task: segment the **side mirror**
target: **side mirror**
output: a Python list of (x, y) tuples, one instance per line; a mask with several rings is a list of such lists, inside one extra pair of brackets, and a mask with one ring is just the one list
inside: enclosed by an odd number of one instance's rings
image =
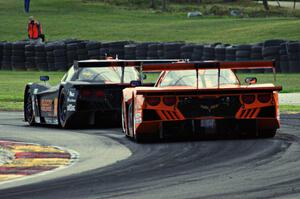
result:
[(147, 79), (147, 75), (145, 74), (142, 75), (143, 80)]
[(245, 79), (245, 83), (252, 85), (250, 84), (256, 84), (257, 82), (257, 78), (255, 77), (246, 77)]
[(49, 80), (49, 76), (40, 76), (40, 81), (44, 81), (45, 82)]
[(141, 86), (142, 84), (140, 80), (134, 80), (130, 82), (130, 86), (133, 87)]

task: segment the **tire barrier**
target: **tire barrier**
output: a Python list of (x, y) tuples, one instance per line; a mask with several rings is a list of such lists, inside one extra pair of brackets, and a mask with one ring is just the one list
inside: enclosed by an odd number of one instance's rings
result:
[(22, 71), (26, 70), (25, 65), (25, 47), (26, 43), (24, 42), (14, 42), (13, 44), (12, 42), (11, 62), (12, 70), (18, 71)]
[[(25, 68), (30, 71), (37, 70), (37, 68), (35, 56), (35, 45), (29, 44), (28, 43), (25, 47)], [(45, 62), (46, 64), (48, 63), (46, 62)]]
[(0, 71), (2, 69), (2, 65), (3, 53), (3, 49), (4, 43), (0, 43)]
[(131, 60), (132, 60), (136, 59), (136, 44), (128, 44), (124, 46), (124, 59)]
[[(193, 44), (186, 44), (182, 46), (181, 45), (180, 52), (180, 58), (183, 59), (192, 59), (193, 53), (195, 49), (195, 45)], [(202, 57), (202, 52), (201, 55)]]
[(300, 41), (287, 41), (278, 39), (268, 40), (260, 43), (252, 44), (246, 44), (234, 45), (218, 43), (208, 44), (199, 44), (179, 42), (149, 42), (137, 43), (130, 41), (103, 42), (72, 39), (49, 42), (45, 44), (31, 44), (27, 41), (7, 42), (0, 42), (0, 70), (20, 70), (59, 71), (66, 71), (76, 60), (97, 59), (104, 59), (108, 56), (115, 58), (116, 56), (120, 59), (188, 59), (194, 61), (212, 60), (227, 61), (268, 60), (275, 60), (277, 72), (288, 73), (300, 73)]

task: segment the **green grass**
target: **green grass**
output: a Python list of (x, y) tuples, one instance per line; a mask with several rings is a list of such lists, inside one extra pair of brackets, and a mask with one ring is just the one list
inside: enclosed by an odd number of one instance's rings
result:
[[(0, 110), (19, 110), (19, 111), (23, 109), (23, 97), (25, 85), (29, 82), (39, 82), (39, 76), (44, 75), (50, 76), (50, 81), (48, 82), (52, 85), (57, 85), (65, 72), (20, 72), (4, 71), (0, 71)], [(283, 85), (283, 92), (287, 93), (292, 92), (300, 92), (299, 82), (300, 74), (277, 74), (277, 85)], [(267, 82), (272, 82), (274, 77), (270, 74), (242, 74), (239, 78), (243, 79), (248, 76), (256, 76), (258, 79), (258, 83)], [(147, 78), (145, 82), (155, 82), (158, 75), (157, 73), (148, 73)], [(299, 106), (283, 106), (283, 110), (298, 110)]]
[(294, 105), (280, 105), (280, 110), (281, 112), (296, 113), (300, 113), (300, 106)]
[[(269, 39), (281, 38), (291, 40), (300, 40), (300, 22), (299, 18), (285, 17), (289, 11), (281, 10), (276, 10), (275, 17), (249, 18), (237, 18), (231, 17), (211, 16), (215, 12), (228, 12), (222, 10), (236, 7), (250, 11), (245, 12), (256, 13), (261, 12), (261, 5), (256, 5), (241, 4), (245, 6), (226, 4), (209, 4), (199, 8), (209, 10), (207, 11), (203, 10), (205, 17), (193, 19), (187, 19), (186, 14), (187, 11), (198, 9), (197, 5), (189, 6), (180, 6), (176, 4), (171, 6), (172, 10), (164, 13), (149, 9), (138, 8), (118, 7), (95, 1), (85, 3), (81, 0), (36, 0), (31, 2), (31, 11), (30, 15), (34, 15), (41, 21), (46, 37), (50, 40), (59, 40), (65, 38), (73, 38), (106, 41), (123, 40), (146, 41), (182, 41), (203, 43), (201, 42), (248, 43), (259, 42)], [(7, 1), (0, 1), (0, 40), (8, 40), (13, 41), (27, 38), (26, 27), (28, 16), (23, 10), (23, 1), (17, 0), (11, 0)]]
[(0, 71), (0, 110), (23, 110), (23, 98), (25, 85), (30, 82), (38, 82), (41, 75), (49, 75), (50, 79), (49, 83), (54, 85), (58, 83), (62, 77), (64, 73), (62, 72), (18, 72), (4, 71)]

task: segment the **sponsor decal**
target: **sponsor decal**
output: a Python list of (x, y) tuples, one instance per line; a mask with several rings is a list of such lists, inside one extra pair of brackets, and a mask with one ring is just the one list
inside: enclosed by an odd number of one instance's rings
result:
[(216, 104), (214, 105), (200, 105), (201, 108), (205, 110), (209, 110), (207, 111), (210, 112), (214, 109), (218, 108), (220, 105), (221, 104)]
[(72, 98), (68, 97), (67, 100), (67, 102), (74, 103), (76, 103), (76, 99), (74, 98)]
[(46, 117), (44, 118), (46, 123), (49, 124), (58, 124), (58, 120), (56, 118), (50, 117)]
[(46, 112), (52, 112), (52, 107), (53, 109), (52, 105), (52, 102), (54, 102), (50, 99), (41, 99), (40, 103), (41, 109), (41, 111)]
[(75, 105), (69, 104), (67, 107), (67, 111), (75, 111)]
[(58, 106), (58, 99), (57, 96), (54, 100), (54, 107), (53, 116), (57, 116)]
[(138, 124), (142, 123), (142, 117), (141, 113), (136, 113), (135, 116), (135, 123)]
[(69, 97), (75, 97), (75, 92), (71, 90), (69, 92)]

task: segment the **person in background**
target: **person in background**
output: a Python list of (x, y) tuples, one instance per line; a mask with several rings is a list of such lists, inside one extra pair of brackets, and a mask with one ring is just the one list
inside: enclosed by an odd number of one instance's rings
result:
[(44, 34), (42, 32), (42, 27), (40, 23), (36, 20), (35, 20), (33, 16), (31, 16), (29, 17), (28, 28), (28, 38), (29, 38), (31, 43), (42, 43), (45, 39)]
[(31, 0), (24, 0), (24, 4), (25, 12), (28, 13), (29, 13), (30, 1)]

